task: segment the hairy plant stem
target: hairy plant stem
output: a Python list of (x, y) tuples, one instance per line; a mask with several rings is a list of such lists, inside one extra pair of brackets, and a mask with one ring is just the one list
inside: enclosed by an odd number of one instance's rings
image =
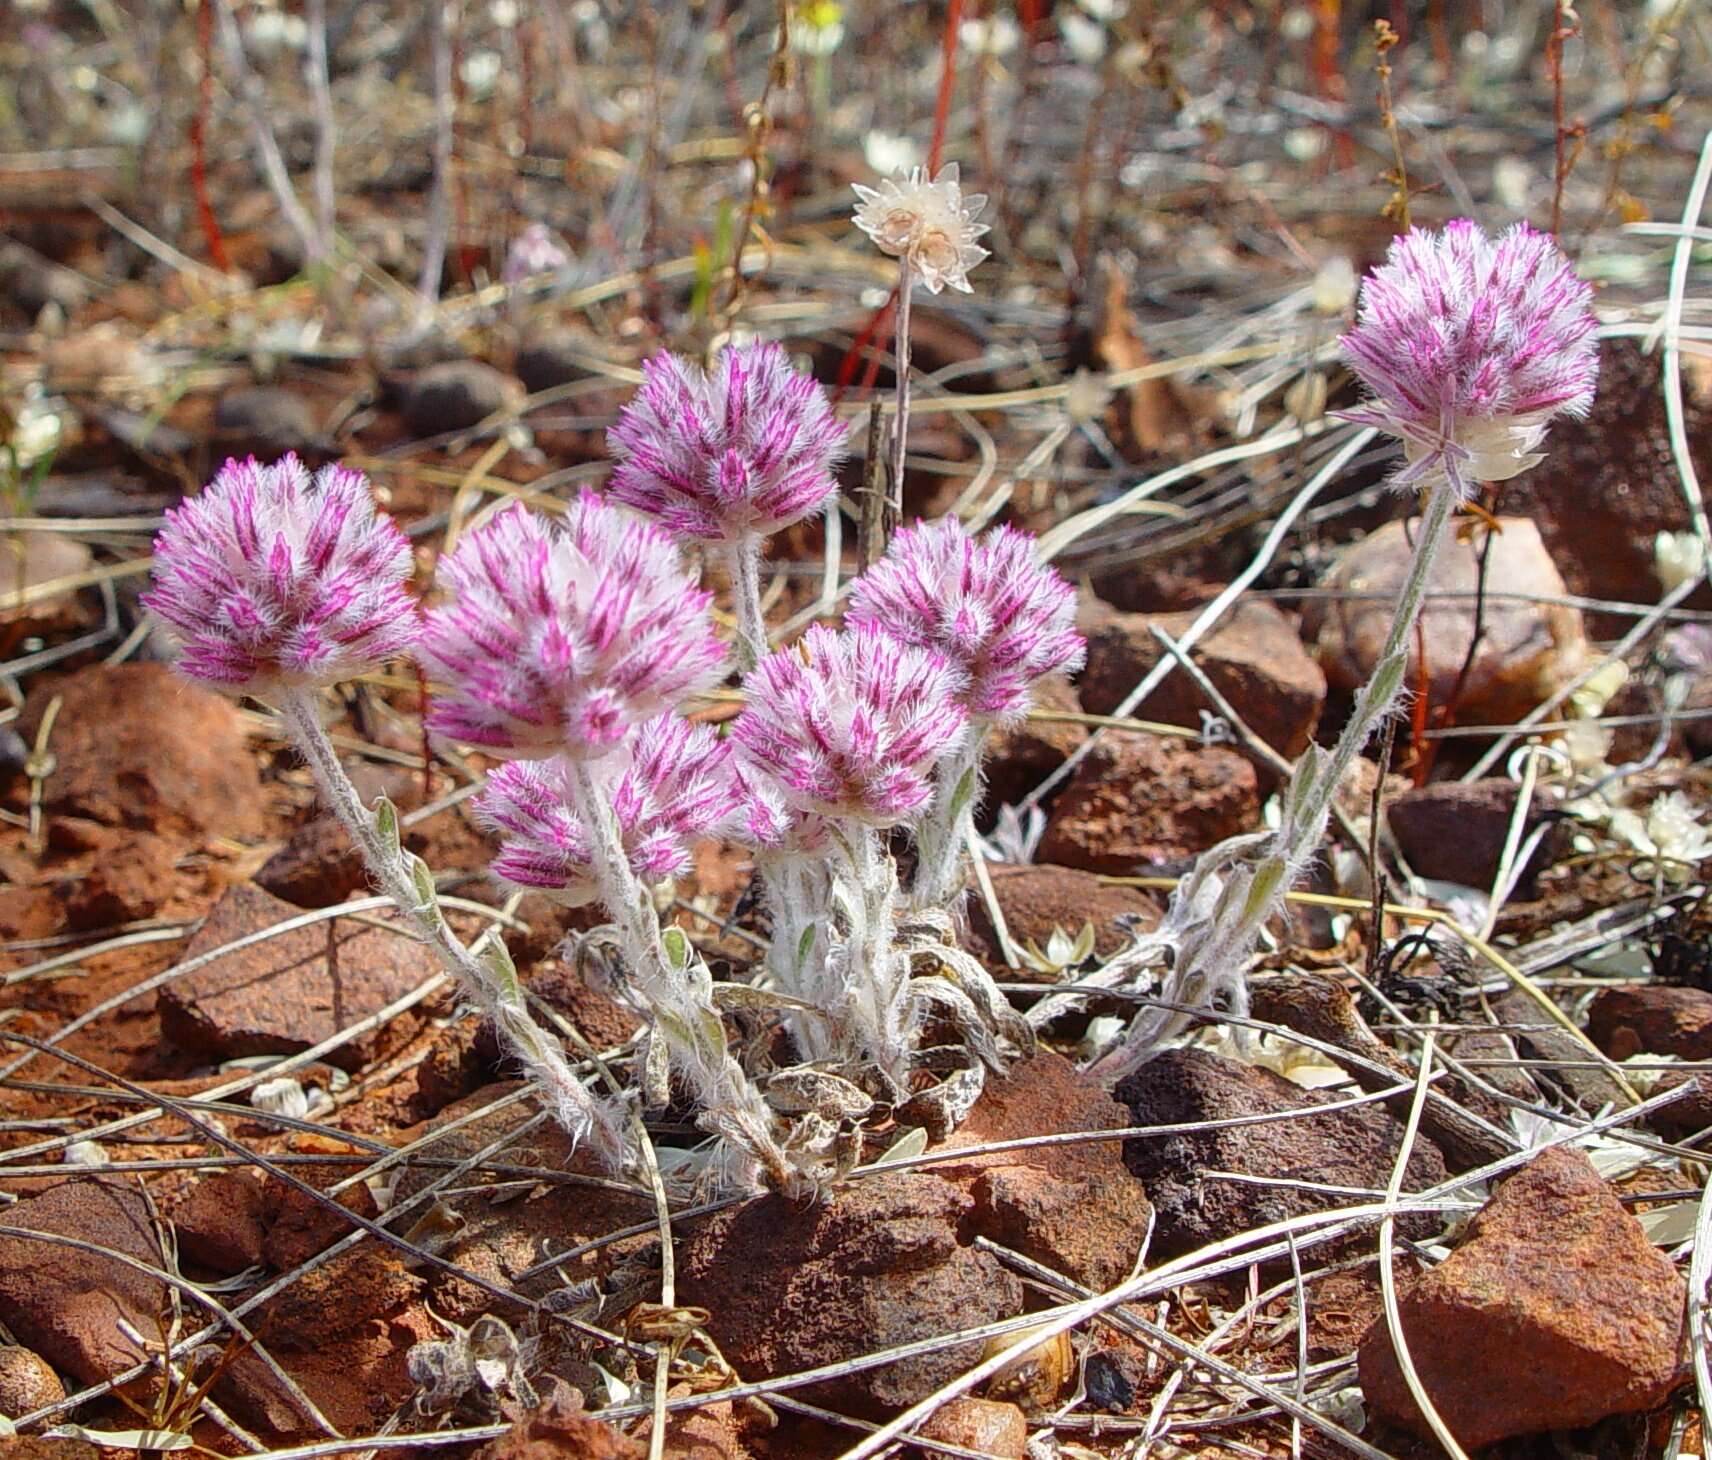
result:
[[(851, 1014), (850, 1027), (861, 1050), (871, 1059), (886, 1080), (900, 1091), (907, 1090), (909, 1055), (906, 1011), (907, 983), (896, 948), (896, 869), (879, 845), (879, 833), (862, 823), (844, 822), (838, 829), (837, 838), (846, 874), (845, 899), (849, 922), (843, 953), (842, 1001)], [(834, 1010), (835, 1022), (844, 1022)]]
[(800, 1178), (774, 1135), (772, 1114), (759, 1090), (730, 1051), (720, 1013), (714, 1002), (711, 974), (682, 933), (674, 928), (669, 939), (649, 894), (630, 867), (608, 801), (597, 786), (587, 761), (571, 760), (572, 806), (588, 832), (591, 859), (608, 912), (618, 921), (630, 984), (651, 1023), (651, 1037), (662, 1040), (670, 1061), (694, 1091), (704, 1125), (761, 1166), (776, 1187), (796, 1190)]
[(970, 725), (956, 748), (936, 766), (934, 798), (915, 835), (918, 857), (910, 892), (911, 908), (944, 908), (963, 890), (963, 856), (968, 843), (979, 786), (979, 766), (988, 728), (983, 725)]
[(902, 519), (904, 495), (904, 475), (911, 396), (910, 392), (911, 352), (910, 348), (911, 302), (914, 270), (909, 255), (901, 257), (894, 332), (894, 353), (896, 368), (896, 401), (888, 492), (890, 511), (885, 525), (888, 537)]
[[(1320, 852), (1335, 795), (1350, 766), (1403, 696), (1409, 644), (1424, 603), (1431, 572), (1463, 491), (1455, 463), (1445, 460), (1445, 480), (1430, 487), (1414, 553), (1380, 657), (1334, 747), (1329, 752), (1310, 747), (1283, 793), (1281, 823), (1273, 835), (1253, 834), (1233, 838), (1203, 853), (1174, 895), (1159, 929), (1146, 940), (1173, 959), (1160, 994), (1171, 1005), (1209, 1007), (1223, 994), (1238, 1015), (1246, 1011), (1246, 972), (1264, 927), (1285, 909), (1287, 896)], [(1194, 1018), (1180, 1010), (1154, 1009), (1140, 1013), (1122, 1043), (1096, 1062), (1092, 1071), (1109, 1080), (1120, 1079), (1141, 1065)]]
[(491, 949), (491, 961), (465, 945), (453, 933), (432, 895), (432, 883), (419, 859), (404, 850), (384, 829), (380, 818), (364, 806), (322, 724), (312, 693), (300, 691), (282, 695), (278, 707), (291, 739), (308, 764), (326, 802), (360, 852), (371, 876), (466, 993), (494, 1024), (503, 1047), (543, 1089), (558, 1120), (578, 1143), (585, 1141), (611, 1167), (622, 1168), (629, 1150), (615, 1110), (595, 1098), (575, 1075), (558, 1043), (534, 1022), (500, 937), (490, 929), (476, 945)]
[(739, 634), (739, 670), (746, 672), (768, 653), (768, 639), (761, 599), (760, 576), (762, 541), (758, 535), (751, 533), (736, 541), (722, 545), (719, 554), (731, 582)]

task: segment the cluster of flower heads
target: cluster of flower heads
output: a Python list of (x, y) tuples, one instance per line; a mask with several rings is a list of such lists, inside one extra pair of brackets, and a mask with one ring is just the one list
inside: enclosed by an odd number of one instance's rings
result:
[[(668, 713), (643, 723), (619, 753), (598, 763), (598, 785), (611, 808), (621, 844), (632, 871), (643, 882), (654, 883), (682, 875), (692, 867), (694, 842), (724, 832), (742, 812), (741, 785), (731, 771), (731, 746), (713, 729)], [(491, 867), (495, 875), (513, 886), (541, 891), (572, 907), (594, 900), (602, 890), (592, 860), (587, 828), (573, 809), (567, 761), (559, 756), (548, 760), (508, 762), (493, 773), (474, 803), (479, 818), (499, 837), (500, 845)]]
[(1369, 274), (1362, 288), (1357, 324), (1339, 341), (1346, 361), (1371, 393), (1371, 399), (1344, 417), (1400, 436), (1408, 462), (1395, 484), (1407, 489), (1447, 475), (1471, 492), (1478, 483), (1505, 480), (1536, 464), (1547, 425), (1556, 414), (1585, 415), (1592, 402), (1598, 369), (1595, 319), (1590, 308), (1591, 293), (1550, 237), (1519, 223), (1493, 241), (1471, 220), (1457, 220), (1438, 233), (1417, 229), (1393, 241), (1386, 263)]
[(899, 530), (885, 556), (855, 583), (846, 622), (857, 628), (870, 628), (943, 655), (963, 675), (962, 699), (971, 718), (981, 723), (1014, 720), (1029, 708), (1035, 683), (1047, 673), (1080, 669), (1085, 657), (1085, 642), (1074, 627), (1075, 593), (1069, 582), (1036, 560), (1032, 536), (1007, 526), (996, 527), (980, 538), (971, 537), (955, 518)]
[(591, 759), (613, 750), (638, 725), (716, 682), (723, 672), (725, 649), (712, 628), (709, 594), (698, 587), (668, 534), (593, 492), (574, 500), (558, 525), (515, 504), (463, 538), (441, 564), (441, 575), (454, 597), (427, 615), (420, 653), (447, 686), (428, 714), (434, 732), (504, 757), (533, 758), (560, 754)]
[(377, 516), (364, 475), (340, 466), (325, 466), (312, 477), (294, 454), (269, 465), (230, 459), (204, 491), (170, 510), (155, 543), (154, 585), (142, 602), (176, 631), (182, 647), (178, 666), (185, 675), (234, 694), (326, 684), (360, 675), (413, 645), (420, 629), (413, 601), (404, 587), (413, 567), (409, 543), (389, 517)]
[(905, 259), (932, 294), (938, 294), (946, 287), (972, 293), (967, 274), (990, 252), (976, 242), (990, 228), (975, 221), (986, 205), (985, 194), (962, 194), (957, 163), (949, 163), (930, 179), (924, 168), (914, 167), (907, 178), (883, 180), (877, 189), (855, 184), (859, 203), (853, 216), (856, 224), (884, 254)]
[(844, 430), (814, 377), (792, 370), (783, 347), (770, 341), (724, 349), (711, 377), (692, 362), (664, 352), (645, 363), (643, 384), (607, 437), (618, 463), (608, 488), (615, 499), (655, 518), (668, 530), (689, 538), (724, 543), (774, 533), (819, 510), (837, 487), (833, 470), (843, 451)]

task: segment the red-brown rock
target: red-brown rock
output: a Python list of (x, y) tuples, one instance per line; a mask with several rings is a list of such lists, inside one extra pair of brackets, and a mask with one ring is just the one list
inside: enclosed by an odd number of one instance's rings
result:
[[(1549, 450), (1541, 464), (1504, 486), (1503, 508), (1532, 518), (1570, 589), (1577, 594), (1637, 604), (1656, 602), (1662, 591), (1655, 569), (1654, 544), (1659, 531), (1685, 531), (1691, 525), (1666, 422), (1659, 353), (1646, 351), (1639, 341), (1615, 339), (1602, 343), (1599, 390), (1586, 420), (1560, 419), (1553, 425)], [(1712, 399), (1692, 389), (1685, 391), (1685, 433), (1702, 482), (1712, 480)], [(1613, 615), (1593, 629), (1601, 638), (1631, 628), (1633, 617)]]
[[(1194, 661), (1252, 731), (1290, 760), (1300, 756), (1312, 739), (1327, 693), (1326, 677), (1302, 643), (1293, 625), (1269, 601), (1243, 598), (1189, 651)], [(1096, 602), (1085, 603), (1080, 625), (1088, 639), (1088, 664), (1077, 684), (1083, 707), (1096, 714), (1112, 714), (1166, 653), (1151, 629), (1155, 625), (1179, 641), (1197, 618), (1195, 612), (1156, 614), (1117, 613)], [(1190, 677), (1177, 668), (1132, 712), (1138, 717), (1201, 730), (1201, 711), (1218, 712)]]
[(263, 1181), (253, 1172), (239, 1169), (204, 1178), (192, 1186), (171, 1216), (183, 1258), (227, 1276), (261, 1264), (264, 1257), (264, 1242), (270, 1210), (265, 1199)]
[[(139, 1362), (145, 1355), (121, 1330), (121, 1318), (147, 1339), (154, 1338), (165, 1288), (138, 1268), (99, 1253), (54, 1242), (9, 1236), (0, 1238), (0, 1313), (14, 1337), (61, 1371), (85, 1383), (97, 1383)], [(133, 1185), (94, 1176), (81, 1176), (59, 1183), (6, 1209), (4, 1225), (94, 1244), (159, 1270), (164, 1262), (144, 1198)]]
[[(992, 865), (988, 872), (1013, 944), (1021, 948), (1030, 942), (1046, 951), (1056, 929), (1074, 939), (1088, 922), (1095, 926), (1095, 957), (1107, 959), (1130, 941), (1118, 923), (1120, 916), (1138, 919), (1142, 928), (1155, 926), (1160, 915), (1159, 903), (1142, 889), (1103, 882), (1094, 874), (1082, 870), (1042, 863), (1023, 866)], [(972, 894), (967, 902), (971, 951), (995, 969), (1003, 969), (1010, 981), (1027, 981), (1040, 976), (1026, 967), (1007, 970), (983, 896)]]
[[(1386, 803), (1387, 823), (1410, 867), (1419, 875), (1483, 889), (1490, 888), (1500, 866), (1519, 792), (1518, 783), (1501, 776), (1470, 781), (1443, 781), (1407, 789)], [(1547, 833), (1529, 866), (1527, 876), (1536, 875), (1550, 860), (1557, 842)], [(1544, 808), (1537, 797), (1524, 828), (1529, 832), (1542, 820)]]
[(152, 915), (169, 894), (176, 855), (172, 846), (161, 838), (144, 833), (108, 833), (115, 838), (115, 845), (100, 854), (87, 874), (73, 882), (64, 893), (67, 925), (78, 930), (107, 929)]
[[(164, 988), (158, 1000), (163, 1033), (176, 1044), (214, 1059), (300, 1052), (386, 1007), (433, 976), (439, 966), (423, 944), (370, 923), (336, 918), (272, 937), (225, 955)], [(300, 915), (300, 910), (247, 883), (229, 888), (184, 952), (187, 960)], [(344, 1068), (357, 1069), (374, 1055), (386, 1034), (375, 1029), (328, 1053), (327, 1060)]]
[[(983, 767), (986, 778), (980, 820), (989, 824), (1000, 806), (1019, 803), (1088, 739), (1087, 726), (1074, 722), (1031, 718), (991, 735)], [(1034, 710), (1049, 713), (1080, 713), (1083, 708), (1076, 689), (1064, 675), (1049, 675), (1036, 686)]]
[[(1125, 1145), (1125, 1163), (1146, 1189), (1158, 1215), (1153, 1250), (1169, 1257), (1279, 1220), (1347, 1205), (1348, 1196), (1319, 1187), (1385, 1188), (1401, 1145), (1403, 1126), (1377, 1105), (1362, 1105), (1314, 1115), (1314, 1108), (1335, 1102), (1331, 1093), (1303, 1088), (1269, 1071), (1193, 1047), (1165, 1050), (1119, 1084), (1114, 1094), (1129, 1108), (1135, 1126), (1202, 1127), (1130, 1139)], [(1404, 1191), (1418, 1191), (1443, 1182), (1447, 1175), (1442, 1153), (1428, 1139), (1416, 1138), (1405, 1174)], [(1432, 1215), (1405, 1215), (1398, 1220), (1399, 1232), (1421, 1241), (1439, 1228), (1440, 1220)], [(1300, 1178), (1304, 1185), (1260, 1184), (1217, 1177), (1210, 1171), (1270, 1178)], [(1296, 1119), (1253, 1120), (1290, 1111), (1301, 1112)], [(1243, 1118), (1251, 1123), (1219, 1125)]]
[(1587, 1026), (1589, 1034), (1602, 1051), (1619, 1061), (1640, 1053), (1673, 1055), (1689, 1061), (1712, 1060), (1712, 993), (1697, 988), (1659, 984), (1640, 984), (1599, 990), (1588, 1007)]
[(1015, 1404), (964, 1395), (945, 1404), (918, 1428), (925, 1438), (979, 1453), (997, 1460), (1022, 1460), (1026, 1453), (1028, 1428), (1025, 1416)]
[[(1145, 1190), (1124, 1166), (1121, 1139), (993, 1152), (930, 1168), (939, 1176), (968, 1190), (976, 1201), (972, 1222), (978, 1232), (1088, 1286), (1103, 1290), (1130, 1273), (1153, 1217)], [(1004, 1077), (989, 1075), (984, 1092), (964, 1122), (940, 1147), (949, 1150), (1076, 1131), (1119, 1130), (1129, 1125), (1129, 1112), (1100, 1085), (1058, 1054), (1044, 1051), (1013, 1066)]]
[(287, 1271), (319, 1254), (353, 1229), (354, 1224), (340, 1214), (339, 1207), (371, 1220), (379, 1215), (373, 1193), (364, 1181), (356, 1181), (334, 1194), (332, 1189), (356, 1174), (361, 1167), (348, 1162), (292, 1164), (291, 1174), (325, 1194), (328, 1200), (320, 1201), (271, 1173), (265, 1179), (262, 1202), (268, 1218), (262, 1249), (263, 1260), (277, 1271)]
[[(170, 835), (260, 836), (264, 828), (266, 811), (260, 779), (235, 706), (230, 700), (182, 680), (159, 662), (88, 666), (56, 688), (63, 702), (49, 742), (57, 764), (45, 784), (45, 804), (49, 810)], [(34, 722), (24, 728), (33, 745)]]
[(331, 906), (347, 900), (370, 887), (370, 878), (364, 863), (340, 823), (332, 815), (320, 815), (302, 824), (254, 875), (256, 884), (272, 895), (304, 909)]
[[(1480, 646), (1464, 679), (1463, 669), (1475, 635), (1481, 547), (1453, 536), (1443, 544), (1432, 570), (1421, 633), (1410, 646), (1406, 683), (1420, 685), (1419, 645), (1425, 643), (1427, 692), (1433, 706), (1446, 706), (1456, 692), (1458, 720), (1465, 724), (1510, 723), (1524, 716), (1583, 668), (1588, 649), (1581, 610), (1560, 601), (1568, 592), (1534, 523), (1525, 518), (1500, 518), (1501, 531), (1491, 535), (1486, 579), (1490, 591), (1481, 623)], [(1304, 626), (1317, 637), (1317, 654), (1332, 686), (1351, 692), (1368, 681), (1378, 661), (1413, 554), (1414, 524), (1393, 520), (1343, 550), (1322, 582), (1327, 597), (1312, 604)]]
[(606, 1423), (584, 1412), (581, 1395), (561, 1384), (534, 1409), (516, 1419), (510, 1430), (476, 1450), (471, 1460), (644, 1460), (647, 1448)]
[[(1510, 1436), (1583, 1427), (1611, 1415), (1644, 1411), (1662, 1404), (1677, 1385), (1685, 1287), (1673, 1264), (1652, 1246), (1639, 1222), (1625, 1210), (1580, 1151), (1549, 1149), (1500, 1186), (1452, 1255), (1413, 1285), (1400, 1299), (1401, 1328), (1415, 1368), (1439, 1415), (1466, 1449), (1473, 1450)], [(1384, 1319), (1373, 1324), (1359, 1351), (1362, 1392), (1374, 1410), (1423, 1434), (1428, 1432), (1401, 1375)]]
[[(954, 1186), (931, 1175), (888, 1173), (852, 1182), (818, 1203), (803, 1206), (773, 1195), (754, 1199), (702, 1218), (685, 1237), (678, 1275), (678, 1300), (710, 1310), (709, 1331), (743, 1379), (752, 1380), (828, 1364), (1016, 1314), (1023, 1306), (1021, 1284), (989, 1255), (965, 1245), (961, 1231), (974, 1203)], [(887, 1415), (919, 1400), (978, 1360), (981, 1346), (965, 1342), (833, 1379), (796, 1391), (816, 1403), (872, 1417)]]
[[(58, 1376), (47, 1362), (28, 1348), (14, 1344), (0, 1344), (0, 1417), (14, 1419), (56, 1403), (65, 1398), (65, 1389)], [(4, 1443), (0, 1441), (0, 1457), (4, 1454)]]
[(1251, 830), (1258, 820), (1260, 802), (1257, 775), (1248, 759), (1228, 748), (1128, 731), (1106, 731), (1087, 754), (1056, 802), (1039, 850), (1039, 860), (1111, 875), (1135, 875), (1186, 859), (1232, 835)]

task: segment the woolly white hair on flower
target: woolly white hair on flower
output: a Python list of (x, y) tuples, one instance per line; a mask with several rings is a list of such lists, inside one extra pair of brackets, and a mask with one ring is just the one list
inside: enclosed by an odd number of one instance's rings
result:
[(967, 275), (990, 252), (975, 241), (990, 230), (976, 221), (987, 201), (983, 194), (963, 195), (957, 163), (946, 164), (931, 181), (924, 167), (912, 168), (907, 178), (883, 180), (878, 188), (854, 185), (859, 201), (853, 220), (884, 254), (906, 259), (930, 292), (937, 294), (947, 287), (972, 293)]
[(1470, 219), (1452, 221), (1439, 233), (1416, 229), (1392, 242), (1386, 263), (1369, 274), (1362, 287), (1357, 325), (1339, 341), (1345, 360), (1370, 392), (1370, 400), (1341, 416), (1401, 437), (1408, 463), (1393, 485), (1410, 490), (1444, 478), (1466, 499), (1484, 482), (1507, 480), (1541, 461), (1538, 449), (1553, 416), (1585, 416), (1593, 399), (1599, 365), (1590, 291), (1549, 236), (1519, 223), (1493, 241)]

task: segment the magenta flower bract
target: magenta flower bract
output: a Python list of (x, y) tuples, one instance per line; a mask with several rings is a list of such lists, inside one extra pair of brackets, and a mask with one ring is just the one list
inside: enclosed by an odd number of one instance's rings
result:
[(1047, 672), (1079, 670), (1085, 659), (1085, 641), (1074, 626), (1076, 590), (1053, 569), (1036, 561), (1033, 536), (1002, 525), (974, 539), (954, 517), (898, 531), (884, 556), (855, 581), (846, 620), (852, 627), (871, 628), (911, 644), (937, 651), (968, 676), (963, 698), (973, 720), (1000, 722), (1018, 717), (1029, 709), (1034, 684)]
[(783, 347), (769, 341), (724, 349), (711, 378), (693, 363), (662, 352), (643, 364), (644, 383), (608, 434), (609, 449), (619, 461), (608, 487), (614, 498), (653, 516), (674, 533), (707, 541), (729, 542), (772, 533), (818, 510), (837, 487), (832, 469), (842, 454), (844, 432), (817, 381), (792, 369)]
[(573, 501), (559, 526), (515, 504), (463, 538), (440, 566), (453, 600), (428, 614), (420, 655), (447, 687), (429, 709), (428, 724), (436, 733), (508, 758), (537, 758), (561, 753), (584, 759), (607, 754), (636, 726), (719, 680), (724, 652), (709, 615), (710, 595), (697, 587), (667, 534), (593, 493)]
[[(594, 775), (614, 815), (630, 868), (643, 882), (656, 882), (688, 872), (693, 865), (692, 846), (697, 839), (720, 832), (739, 812), (741, 789), (732, 769), (730, 747), (712, 727), (695, 725), (676, 714), (664, 714), (641, 725), (619, 753), (599, 763)], [(504, 882), (540, 890), (569, 905), (581, 905), (600, 895), (586, 828), (572, 805), (569, 764), (561, 756), (549, 760), (512, 762), (497, 769), (475, 801), (476, 814), (502, 838), (491, 868)]]
[(1341, 416), (1401, 436), (1409, 462), (1394, 484), (1410, 489), (1448, 470), (1467, 495), (1476, 483), (1505, 480), (1534, 465), (1548, 423), (1556, 414), (1585, 415), (1593, 399), (1599, 365), (1590, 292), (1550, 237), (1519, 223), (1493, 242), (1470, 220), (1457, 220), (1438, 233), (1416, 229), (1392, 242), (1386, 263), (1369, 274), (1362, 288), (1357, 325), (1339, 341), (1344, 358), (1371, 393), (1371, 400)]
[(816, 624), (796, 644), (764, 657), (744, 682), (750, 702), (734, 724), (732, 738), (748, 770), (769, 777), (789, 809), (887, 826), (911, 819), (929, 804), (935, 762), (956, 744), (968, 720), (961, 699), (963, 675), (939, 654), (907, 644), (870, 629), (837, 632)]
[(416, 607), (405, 586), (413, 567), (409, 543), (390, 518), (376, 513), (364, 474), (339, 466), (325, 466), (312, 477), (293, 454), (270, 465), (230, 459), (200, 494), (169, 510), (154, 545), (153, 587), (142, 603), (172, 627), (182, 647), (177, 667), (186, 675), (232, 693), (319, 687), (368, 672), (414, 643), (421, 629)]

